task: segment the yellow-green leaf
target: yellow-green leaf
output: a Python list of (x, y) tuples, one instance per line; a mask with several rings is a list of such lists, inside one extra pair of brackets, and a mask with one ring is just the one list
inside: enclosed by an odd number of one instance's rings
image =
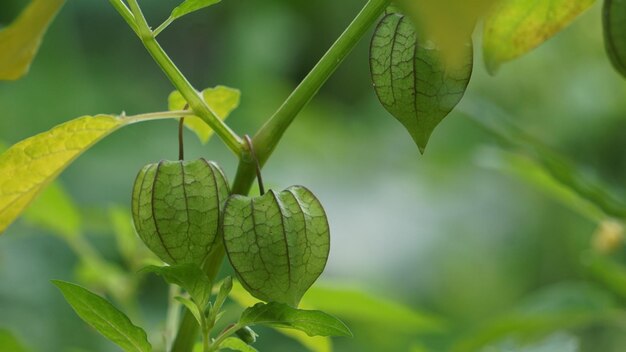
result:
[(493, 75), (501, 64), (523, 55), (541, 44), (556, 34), (569, 24), (579, 15), (591, 6), (596, 0), (503, 0), (494, 7), (484, 23), (484, 55), (487, 68)]
[(55, 182), (45, 189), (29, 208), (23, 218), (34, 225), (47, 230), (56, 235), (68, 238), (79, 236), (81, 229), (81, 223), (80, 214), (77, 206), (69, 195), (59, 183)]
[(27, 73), (41, 43), (43, 37), (49, 25), (66, 0), (33, 0), (12, 24), (0, 32), (0, 80), (15, 80), (20, 78)]
[(98, 115), (96, 116), (84, 116), (62, 124), (50, 130), (17, 143), (0, 156), (0, 233), (4, 231), (23, 211), (47, 185), (75, 159), (91, 146), (125, 124), (124, 120), (108, 115)]
[[(217, 115), (221, 120), (225, 120), (239, 105), (241, 94), (239, 90), (223, 86), (217, 86), (214, 88), (209, 88), (202, 91), (202, 95), (205, 101)], [(212, 129), (199, 117), (194, 116), (185, 118), (185, 126), (195, 133), (203, 144), (207, 142), (214, 133)], [(173, 91), (168, 98), (168, 105), (170, 110), (180, 110), (184, 109), (187, 103), (183, 97), (178, 91)]]

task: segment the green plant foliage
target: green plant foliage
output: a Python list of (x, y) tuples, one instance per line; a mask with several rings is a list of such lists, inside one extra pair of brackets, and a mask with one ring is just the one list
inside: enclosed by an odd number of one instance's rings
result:
[(43, 190), (41, 194), (32, 204), (24, 214), (24, 219), (33, 224), (49, 231), (54, 234), (69, 238), (79, 236), (81, 231), (81, 219), (79, 211), (74, 202), (59, 183), (55, 182)]
[(371, 73), (376, 92), (381, 103), (392, 115), (402, 123), (409, 132), (422, 153), (423, 153), (433, 131), (459, 102), (463, 96), (471, 77), (473, 62), (472, 44), (465, 44), (462, 58), (455, 60), (446, 60), (437, 46), (431, 41), (427, 41), (419, 36), (409, 18), (400, 14), (388, 14), (381, 21), (374, 34), (371, 45), (370, 54)]
[(99, 115), (95, 116), (84, 116), (60, 125), (50, 130), (17, 143), (0, 156), (0, 174), (4, 176), (0, 182), (0, 233), (4, 231), (24, 210), (47, 185), (75, 159), (97, 142), (123, 125), (124, 120), (108, 115)]
[(556, 34), (568, 25), (578, 16), (594, 4), (595, 0), (504, 0), (497, 3), (485, 20), (484, 29), (483, 47), (486, 66), (489, 72), (494, 74), (501, 64), (523, 55), (535, 48)]
[(529, 296), (517, 307), (511, 311), (495, 318), (458, 342), (452, 350), (460, 352), (480, 350), (480, 347), (509, 336), (519, 340), (526, 340), (538, 336), (543, 336), (552, 332), (570, 328), (584, 326), (616, 317), (618, 313), (615, 309), (615, 302), (606, 292), (593, 286), (581, 283), (560, 283), (544, 289)]
[(201, 307), (205, 307), (209, 301), (212, 289), (212, 285), (209, 279), (199, 266), (190, 263), (170, 266), (149, 266), (141, 270), (143, 271), (155, 273), (163, 277), (168, 283), (177, 285), (187, 291), (195, 303)]
[(27, 73), (42, 41), (42, 39), (48, 27), (65, 2), (65, 0), (33, 0), (14, 22), (8, 27), (0, 30), (0, 80), (17, 80)]
[[(224, 120), (239, 106), (241, 94), (239, 90), (223, 86), (217, 86), (214, 88), (208, 88), (202, 91), (202, 97), (219, 119)], [(215, 132), (202, 119), (196, 116), (185, 117), (184, 125), (194, 132), (203, 144), (206, 144)], [(168, 98), (169, 110), (180, 110), (184, 109), (187, 103), (179, 91), (173, 91)]]
[(605, 0), (604, 4), (603, 17), (605, 44), (608, 55), (614, 67), (622, 76), (626, 77), (626, 0)]
[(0, 351), (15, 352), (25, 352), (30, 351), (9, 331), (4, 329), (0, 329)]
[(186, 0), (175, 8), (171, 13), (170, 18), (174, 20), (188, 14), (199, 10), (213, 5), (218, 3), (222, 0)]
[(309, 290), (302, 300), (302, 305), (330, 313), (352, 323), (360, 323), (366, 326), (373, 326), (409, 334), (442, 332), (446, 330), (446, 324), (439, 318), (431, 314), (420, 312), (412, 308), (377, 295), (370, 294), (363, 290), (339, 286), (323, 285), (316, 286)]
[(143, 329), (134, 325), (125, 314), (120, 311), (103, 298), (77, 285), (62, 281), (54, 280), (53, 282), (61, 291), (66, 300), (81, 318), (104, 336), (128, 352), (150, 352), (152, 348)]
[(346, 325), (335, 317), (321, 311), (313, 310), (303, 310), (295, 309), (285, 304), (274, 302), (269, 303), (259, 303), (245, 310), (240, 319), (239, 324), (248, 326), (259, 325), (267, 325), (300, 330), (311, 336), (344, 336), (351, 337), (352, 334)]
[(156, 164), (146, 165), (138, 174), (133, 191), (132, 210), (135, 227), (140, 237), (153, 252), (166, 263), (173, 264), (193, 263), (201, 264), (217, 243), (222, 207), (230, 192), (228, 182), (222, 170), (217, 164), (201, 159), (191, 161), (162, 161)]
[(224, 212), (224, 223), (223, 227), (225, 248), (231, 263), (244, 287), (254, 296), (267, 302), (272, 301), (286, 303), (296, 308), (302, 296), (323, 271), (328, 257), (330, 245), (329, 227), (324, 209), (318, 199), (307, 189), (301, 186), (293, 186), (279, 193), (272, 190), (262, 196), (253, 198), (235, 195), (228, 199)]
[(198, 324), (202, 324), (202, 319), (201, 314), (202, 314), (197, 304), (196, 304), (192, 301), (184, 297), (178, 296), (179, 297), (175, 297), (175, 299), (188, 309), (194, 317), (198, 323)]
[(258, 352), (258, 350), (251, 346), (247, 344), (239, 338), (230, 337), (224, 340), (220, 345), (220, 350), (228, 350), (244, 352)]

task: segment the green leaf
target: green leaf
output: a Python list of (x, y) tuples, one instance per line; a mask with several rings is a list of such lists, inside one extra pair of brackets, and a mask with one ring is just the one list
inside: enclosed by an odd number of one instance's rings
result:
[(268, 302), (272, 301), (284, 303), (296, 307), (304, 293), (316, 280), (323, 271), (328, 257), (330, 246), (329, 226), (323, 207), (317, 198), (307, 189), (301, 186), (293, 186), (279, 193), (272, 190), (259, 197), (231, 196), (225, 205), (223, 225), (224, 245), (230, 261), (244, 287), (255, 297)]
[(124, 124), (124, 120), (108, 115), (98, 115), (96, 116), (84, 116), (60, 125), (50, 130), (17, 143), (0, 156), (0, 233), (4, 231), (24, 210), (47, 185), (52, 181), (75, 159), (97, 142), (119, 128)]
[[(204, 99), (219, 119), (224, 120), (239, 106), (241, 94), (239, 90), (223, 86), (217, 86), (214, 88), (208, 88), (201, 92)], [(207, 143), (214, 132), (202, 119), (196, 116), (185, 117), (185, 126), (194, 132), (203, 144)], [(169, 110), (180, 110), (184, 109), (187, 103), (178, 91), (173, 91), (168, 98)]]
[(343, 286), (316, 285), (302, 298), (302, 305), (327, 312), (351, 323), (360, 323), (366, 326), (375, 326), (381, 329), (386, 329), (409, 334), (441, 332), (445, 329), (445, 325), (441, 319), (431, 314), (420, 312), (412, 308), (377, 295), (370, 294), (363, 290)]
[(243, 352), (258, 352), (258, 350), (247, 344), (243, 341), (240, 339), (234, 337), (230, 337), (226, 339), (220, 344), (220, 350), (224, 349)]
[(66, 0), (33, 0), (13, 23), (0, 31), (0, 80), (17, 80), (26, 74), (29, 70), (31, 63), (36, 55), (45, 33), (49, 25)]
[(81, 229), (81, 221), (80, 214), (77, 207), (71, 198), (59, 183), (53, 183), (47, 187), (33, 203), (25, 213), (24, 219), (29, 222), (35, 225), (45, 229), (57, 235), (68, 238), (79, 236)]
[(213, 5), (218, 3), (222, 0), (185, 0), (184, 2), (175, 8), (172, 12), (170, 16), (171, 20), (177, 19), (185, 15), (199, 10)]
[(0, 351), (15, 352), (25, 352), (30, 351), (9, 331), (4, 329), (0, 329)]
[(626, 0), (604, 0), (603, 20), (605, 44), (608, 55), (614, 67), (620, 74), (626, 78)]
[(311, 336), (347, 336), (351, 338), (352, 334), (347, 326), (342, 322), (336, 318), (324, 312), (315, 310), (299, 310), (282, 303), (270, 302), (272, 303), (259, 303), (245, 310), (240, 319), (239, 324), (248, 326), (259, 325), (264, 325), (275, 326), (300, 330)]
[(402, 123), (409, 132), (422, 153), (423, 153), (433, 131), (461, 100), (469, 83), (472, 71), (473, 59), (471, 40), (463, 48), (463, 55), (455, 60), (447, 60), (443, 58), (440, 50), (434, 43), (419, 36), (408, 17), (398, 14), (388, 14), (383, 18), (375, 31), (370, 50), (370, 62), (372, 78), (377, 95), (383, 106), (397, 119)]
[[(273, 326), (272, 328), (285, 335), (297, 341), (307, 348), (309, 351), (316, 352), (332, 352), (332, 342), (329, 337), (319, 336), (312, 337), (301, 331), (297, 330), (280, 328)], [(236, 303), (243, 307), (253, 306), (254, 304), (259, 303), (259, 300), (250, 295), (240, 283), (234, 280), (230, 296)], [(304, 303), (307, 309), (311, 309), (316, 307)], [(313, 287), (307, 292), (311, 292), (317, 290), (317, 287)], [(305, 295), (305, 300), (307, 295)]]
[(186, 307), (195, 318), (199, 325), (201, 325), (202, 317), (201, 318), (201, 313), (198, 306), (192, 301), (184, 297), (183, 297), (177, 296), (179, 297), (175, 297), (175, 299)]
[(485, 21), (484, 28), (483, 48), (486, 65), (489, 72), (494, 74), (502, 63), (512, 60), (527, 53), (556, 34), (568, 25), (578, 16), (594, 4), (595, 0), (503, 0), (496, 4), (492, 11)]
[(67, 301), (81, 318), (104, 336), (128, 352), (148, 352), (153, 349), (147, 339), (147, 336), (144, 330), (134, 325), (125, 314), (120, 311), (103, 298), (77, 285), (63, 281), (53, 280), (52, 282), (59, 288)]
[(190, 263), (191, 264), (185, 264), (169, 266), (148, 266), (141, 271), (155, 273), (163, 277), (168, 283), (177, 285), (179, 286), (188, 292), (194, 302), (203, 309), (209, 303), (212, 287), (211, 281), (198, 265)]
[(507, 313), (493, 319), (457, 342), (452, 350), (457, 352), (482, 350), (479, 348), (508, 336), (520, 340), (527, 340), (545, 335), (556, 331), (578, 327), (586, 326), (593, 323), (611, 319), (617, 316), (618, 312), (614, 300), (605, 292), (593, 286), (581, 283), (561, 283), (543, 289), (527, 297), (519, 306)]

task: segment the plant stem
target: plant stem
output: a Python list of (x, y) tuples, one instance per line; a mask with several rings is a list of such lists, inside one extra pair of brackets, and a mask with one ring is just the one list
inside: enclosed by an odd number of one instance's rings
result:
[(235, 324), (230, 327), (219, 335), (217, 339), (213, 342), (209, 350), (209, 352), (216, 351), (224, 340), (236, 332), (240, 329), (244, 327), (239, 324)]
[(155, 37), (156, 37), (166, 28), (170, 25), (173, 21), (172, 17), (170, 17), (166, 20), (153, 31), (154, 38)]
[(183, 96), (194, 113), (205, 121), (224, 142), (228, 147), (234, 153), (239, 157), (241, 153), (243, 143), (242, 139), (227, 126), (206, 103), (200, 95), (172, 61), (160, 45), (156, 40), (136, 0), (129, 0), (129, 4), (135, 20), (138, 35), (147, 50), (175, 87)]
[[(270, 157), (284, 133), (298, 114), (310, 101), (362, 38), (366, 32), (375, 22), (390, 4), (392, 0), (370, 0), (344, 32), (293, 92), (266, 123), (262, 127), (254, 137), (253, 142), (259, 163), (263, 166)], [(255, 163), (242, 161), (239, 165), (233, 191), (237, 193), (247, 193), (254, 180), (255, 172)]]
[(136, 34), (139, 35), (138, 29), (136, 23), (135, 24), (135, 19), (132, 13), (125, 4), (122, 0), (109, 0), (109, 1), (114, 8), (118, 11), (121, 16), (127, 23)]

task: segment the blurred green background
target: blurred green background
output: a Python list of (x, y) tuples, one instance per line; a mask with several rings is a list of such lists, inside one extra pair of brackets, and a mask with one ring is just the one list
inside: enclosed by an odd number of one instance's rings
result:
[[(587, 179), (602, 179), (612, 196), (626, 200), (626, 83), (611, 67), (603, 48), (599, 3), (566, 30), (532, 53), (504, 67), (495, 78), (488, 76), (481, 61), (480, 38), (476, 36), (476, 68), (464, 102), (436, 130), (425, 155), (421, 157), (407, 132), (378, 103), (369, 79), (367, 38), (361, 43), (291, 127), (263, 172), (268, 185), (277, 189), (300, 183), (312, 189), (325, 205), (331, 225), (333, 249), (321, 285), (343, 284), (412, 308), (414, 314), (438, 323), (407, 326), (372, 323), (353, 314), (342, 317), (355, 332), (355, 338), (334, 340), (335, 351), (626, 351), (626, 269), (619, 222), (610, 254), (599, 243), (611, 233), (596, 234), (599, 221), (582, 215), (567, 204), (518, 176), (525, 171), (503, 172), (515, 156), (463, 111), (507, 119), (576, 163)], [(310, 69), (363, 5), (364, 1), (225, 0), (219, 5), (175, 23), (158, 38), (196, 88), (226, 85), (242, 90), (242, 105), (227, 120), (236, 132), (253, 134)], [(0, 140), (9, 145), (75, 117), (92, 113), (136, 113), (165, 110), (172, 87), (108, 2), (69, 0), (53, 24), (29, 75), (18, 82), (0, 82)], [(77, 281), (77, 256), (67, 243), (31, 221), (18, 221), (0, 239), (0, 328), (9, 329), (35, 351), (110, 351), (116, 348), (79, 320), (48, 280)], [(61, 175), (60, 182), (80, 208), (84, 234), (108, 261), (123, 263), (116, 247), (110, 209), (128, 209), (134, 176), (145, 163), (177, 157), (176, 121), (160, 121), (127, 127), (90, 149)], [(141, 305), (130, 315), (147, 327), (154, 341), (159, 340), (167, 301), (167, 287), (159, 278), (145, 277), (138, 286)], [(203, 156), (219, 162), (233, 179), (237, 160), (215, 137), (205, 147), (187, 132), (187, 158)], [(262, 328), (257, 348), (262, 351), (305, 351), (296, 341)], [(144, 1), (145, 11), (153, 26), (165, 19), (177, 0)], [(9, 24), (27, 1), (3, 0), (0, 4), (0, 25)], [(364, 305), (359, 309), (377, 311), (385, 307)], [(225, 263), (223, 275), (231, 271)]]

